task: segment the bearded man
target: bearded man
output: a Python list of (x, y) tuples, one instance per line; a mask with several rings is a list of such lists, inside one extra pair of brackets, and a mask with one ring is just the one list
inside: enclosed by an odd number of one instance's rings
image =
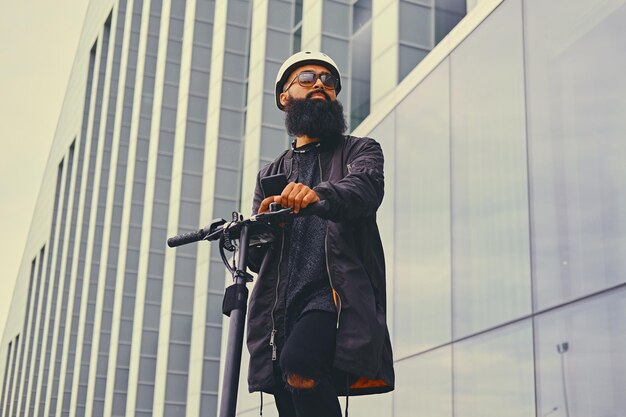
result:
[[(341, 417), (341, 411), (337, 396), (381, 393), (393, 390), (394, 378), (392, 351), (386, 323), (386, 288), (384, 255), (376, 220), (376, 212), (382, 201), (384, 185), (382, 149), (375, 140), (344, 135), (346, 124), (342, 106), (336, 98), (341, 89), (341, 76), (335, 62), (324, 53), (307, 51), (294, 54), (280, 68), (276, 81), (276, 105), (285, 112), (287, 132), (294, 137), (292, 146), (259, 172), (253, 206), (254, 214), (268, 211), (270, 203), (277, 203), (296, 212), (324, 199), (330, 208), (324, 218), (315, 216), (295, 217), (269, 247), (252, 251), (250, 261), (258, 276), (249, 302), (247, 343), (250, 354), (249, 389), (274, 394), (280, 417)], [(280, 173), (287, 175), (288, 184), (278, 196), (263, 196), (260, 178)]]

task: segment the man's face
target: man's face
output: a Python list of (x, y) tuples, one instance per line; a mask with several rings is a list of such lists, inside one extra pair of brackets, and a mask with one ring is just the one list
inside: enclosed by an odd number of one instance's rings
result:
[[(330, 71), (321, 65), (309, 64), (298, 68), (291, 73), (285, 85), (285, 91), (281, 93), (279, 98), (282, 105), (286, 106), (290, 98), (297, 99), (303, 99), (307, 98), (319, 100), (325, 100), (336, 101), (336, 92), (334, 88), (329, 88), (324, 85), (319, 77), (322, 74), (330, 74)], [(297, 79), (298, 75), (304, 72), (310, 72), (319, 75), (311, 87), (302, 86)]]
[[(285, 122), (288, 134), (292, 136), (307, 136), (311, 138), (317, 138), (323, 141), (334, 141), (346, 131), (346, 123), (341, 103), (336, 100), (336, 92), (334, 88), (334, 82), (330, 79), (326, 79), (327, 85), (322, 82), (319, 75), (330, 75), (328, 69), (320, 65), (309, 64), (299, 67), (291, 73), (279, 98), (281, 103), (284, 107), (286, 115)], [(305, 74), (306, 78), (299, 78), (299, 74)], [(317, 77), (310, 77), (313, 73)]]

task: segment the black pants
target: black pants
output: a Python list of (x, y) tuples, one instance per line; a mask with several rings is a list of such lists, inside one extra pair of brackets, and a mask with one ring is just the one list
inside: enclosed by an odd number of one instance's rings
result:
[[(335, 350), (336, 330), (336, 317), (334, 313), (313, 310), (306, 313), (299, 319), (287, 339), (280, 355), (279, 366), (275, 366), (274, 373), (276, 387), (274, 396), (280, 417), (341, 417), (341, 410), (332, 379), (332, 367)], [(292, 375), (307, 379), (309, 388), (295, 387), (287, 382)]]

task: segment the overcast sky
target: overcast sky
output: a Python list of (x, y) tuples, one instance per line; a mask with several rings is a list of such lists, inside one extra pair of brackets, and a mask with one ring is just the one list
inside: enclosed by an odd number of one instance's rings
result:
[(0, 0), (0, 124), (2, 143), (0, 150), (0, 261), (1, 268), (0, 283), (0, 334), (2, 334), (9, 309), (16, 279), (40, 186), (77, 48), (87, 6), (88, 0), (45, 1), (41, 0)]

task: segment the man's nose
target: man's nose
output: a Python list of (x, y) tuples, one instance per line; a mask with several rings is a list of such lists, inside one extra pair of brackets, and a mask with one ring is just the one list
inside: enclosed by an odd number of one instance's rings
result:
[(324, 90), (324, 84), (322, 82), (320, 77), (317, 77), (315, 84), (314, 83), (313, 88), (320, 89)]

